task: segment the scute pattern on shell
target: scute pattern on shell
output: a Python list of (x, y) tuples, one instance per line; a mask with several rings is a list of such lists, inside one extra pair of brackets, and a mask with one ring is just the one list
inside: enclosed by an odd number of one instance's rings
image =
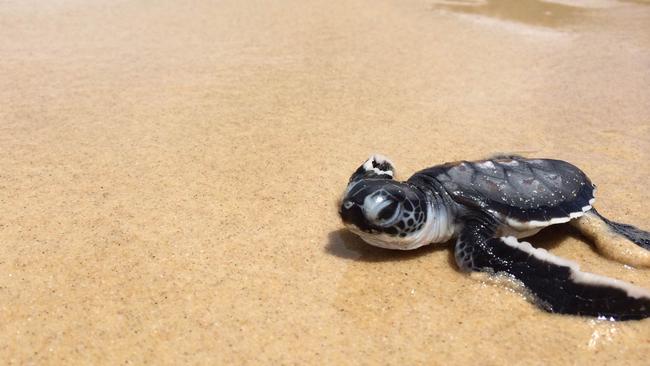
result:
[(509, 157), (473, 162), (464, 161), (437, 166), (416, 173), (411, 179), (426, 176), (436, 179), (456, 202), (482, 209), (505, 217), (523, 222), (534, 221), (546, 221), (556, 218), (568, 217), (571, 213), (582, 212), (582, 208), (589, 205), (594, 196), (595, 187), (582, 171), (567, 162), (549, 159), (527, 159), (516, 157)]

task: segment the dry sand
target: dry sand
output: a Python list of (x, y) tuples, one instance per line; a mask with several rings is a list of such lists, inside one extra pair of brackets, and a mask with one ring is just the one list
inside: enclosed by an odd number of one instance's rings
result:
[[(114, 364), (242, 363), (483, 364), (647, 364), (650, 353), (650, 321), (613, 323), (543, 313), (516, 294), (456, 272), (447, 246), (399, 253), (369, 247), (341, 229), (335, 206), (351, 172), (373, 151), (392, 157), (403, 179), (416, 170), (444, 161), (481, 158), (499, 151), (565, 159), (582, 167), (599, 186), (598, 210), (614, 219), (650, 228), (648, 181), (650, 172), (650, 7), (648, 2), (592, 1), (575, 8), (572, 1), (489, 1), (459, 8), (457, 2), (436, 3), (430, 0), (272, 1), (0, 1), (0, 359), (13, 364), (99, 363)], [(541, 233), (530, 241), (583, 264), (583, 268), (650, 288), (650, 270), (636, 270), (602, 258), (572, 230), (559, 227)]]

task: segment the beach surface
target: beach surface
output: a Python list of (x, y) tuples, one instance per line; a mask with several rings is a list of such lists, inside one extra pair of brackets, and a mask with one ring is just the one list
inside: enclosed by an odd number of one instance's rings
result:
[[(650, 320), (618, 323), (544, 313), (511, 289), (465, 275), (456, 269), (449, 243), (405, 253), (370, 247), (342, 228), (336, 207), (350, 175), (373, 152), (393, 159), (399, 179), (437, 163), (508, 153), (568, 160), (583, 169), (598, 186), (597, 209), (609, 218), (650, 229), (650, 3), (643, 1), (435, 1), (431, 0), (271, 1), (32, 1), (0, 1), (0, 359), (10, 364), (426, 364), (430, 365), (577, 364), (647, 364), (650, 353)], [(634, 269), (601, 257), (576, 231), (558, 225), (529, 239), (533, 244), (580, 263), (583, 270), (612, 276), (650, 289), (650, 269)]]

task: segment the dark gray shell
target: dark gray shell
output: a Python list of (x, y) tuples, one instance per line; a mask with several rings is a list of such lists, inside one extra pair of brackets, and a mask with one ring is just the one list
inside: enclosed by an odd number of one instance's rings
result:
[(527, 159), (520, 157), (505, 157), (473, 162), (464, 161), (436, 166), (419, 172), (408, 180), (414, 184), (433, 183), (439, 182), (456, 202), (483, 210), (524, 223), (535, 221), (545, 222), (555, 219), (576, 217), (589, 209), (593, 201), (595, 187), (584, 173), (576, 167), (564, 161), (548, 159)]

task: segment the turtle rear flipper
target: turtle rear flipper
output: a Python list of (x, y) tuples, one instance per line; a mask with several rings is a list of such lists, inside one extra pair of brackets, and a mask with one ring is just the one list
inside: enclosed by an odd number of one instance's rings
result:
[(557, 313), (598, 317), (614, 320), (632, 320), (650, 317), (650, 292), (622, 281), (581, 271), (576, 263), (553, 255), (545, 250), (533, 248), (529, 243), (517, 241), (514, 237), (494, 237), (496, 224), (489, 217), (479, 216), (466, 221), (455, 248), (456, 261), (462, 270), (487, 272), (491, 274), (504, 274), (522, 284), (538, 306), (552, 313)]
[(595, 209), (592, 209), (583, 216), (576, 220), (571, 221), (572, 225), (577, 228), (586, 236), (592, 240), (600, 252), (607, 257), (622, 263), (638, 267), (650, 267), (650, 233), (630, 225), (615, 222), (608, 219), (599, 214)]

